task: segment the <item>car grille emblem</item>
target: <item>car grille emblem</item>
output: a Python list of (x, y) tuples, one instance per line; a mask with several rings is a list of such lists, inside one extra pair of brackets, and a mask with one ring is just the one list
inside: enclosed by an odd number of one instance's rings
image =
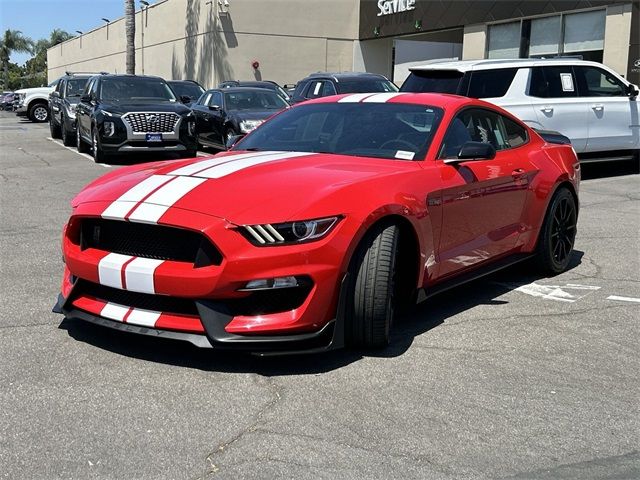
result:
[(146, 115), (145, 118), (148, 123), (154, 125), (158, 123), (158, 119), (159, 120), (157, 115)]

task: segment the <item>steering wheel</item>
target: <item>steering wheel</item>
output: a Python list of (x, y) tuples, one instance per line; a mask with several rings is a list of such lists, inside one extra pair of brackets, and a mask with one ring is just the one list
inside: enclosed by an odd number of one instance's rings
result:
[(410, 151), (415, 152), (416, 150), (416, 146), (410, 142), (405, 140), (399, 139), (392, 139), (387, 141), (380, 145), (380, 149), (390, 148), (394, 144), (397, 148), (395, 149), (401, 149), (404, 147), (409, 149)]

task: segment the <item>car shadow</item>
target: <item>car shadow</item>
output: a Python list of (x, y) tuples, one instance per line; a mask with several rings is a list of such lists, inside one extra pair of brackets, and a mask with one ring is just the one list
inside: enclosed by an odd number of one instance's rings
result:
[[(366, 356), (371, 357), (389, 358), (403, 355), (411, 346), (415, 338), (445, 323), (448, 318), (479, 305), (490, 305), (501, 306), (509, 302), (496, 299), (519, 286), (544, 278), (533, 273), (528, 265), (520, 264), (437, 295), (418, 305), (399, 318), (394, 326), (390, 346), (380, 351), (365, 351), (341, 350), (322, 353), (297, 355), (294, 362), (290, 356), (255, 356), (241, 352), (200, 349), (188, 343), (163, 339), (114, 330), (75, 319), (64, 319), (58, 326), (76, 340), (121, 355), (147, 361), (214, 372), (235, 373), (254, 373), (269, 377), (324, 373), (344, 367)], [(573, 269), (581, 263), (584, 252), (574, 250), (568, 270)]]

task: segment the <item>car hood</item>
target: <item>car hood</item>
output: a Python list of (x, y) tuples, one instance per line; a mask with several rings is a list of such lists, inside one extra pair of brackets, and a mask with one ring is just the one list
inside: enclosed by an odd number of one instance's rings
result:
[[(129, 218), (135, 221), (155, 223), (169, 209), (189, 210), (225, 219), (236, 224), (247, 224), (259, 221), (275, 222), (293, 220), (298, 215), (349, 213), (349, 202), (337, 202), (341, 211), (323, 211), (325, 201), (334, 194), (351, 188), (354, 184), (366, 184), (368, 180), (421, 169), (416, 162), (316, 153), (292, 152), (240, 152), (232, 151), (209, 157), (202, 157), (180, 162), (168, 161), (122, 168), (96, 180), (77, 195), (72, 203), (74, 207), (84, 204), (82, 211), (108, 218)], [(141, 214), (146, 210), (156, 213), (146, 218)]]
[(115, 103), (103, 102), (101, 104), (101, 108), (113, 114), (122, 115), (131, 112), (172, 112), (180, 114), (188, 114), (191, 110), (182, 103), (175, 102), (141, 103)]
[(48, 94), (54, 91), (55, 87), (36, 87), (32, 88), (28, 88), (17, 90), (13, 93), (19, 94), (17, 93), (24, 94)]

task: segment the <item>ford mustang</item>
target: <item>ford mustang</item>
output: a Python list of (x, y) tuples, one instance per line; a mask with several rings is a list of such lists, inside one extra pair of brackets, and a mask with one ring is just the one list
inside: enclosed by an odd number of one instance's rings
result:
[(214, 156), (123, 167), (92, 182), (73, 199), (71, 216), (62, 233), (64, 272), (55, 311), (70, 317), (125, 331), (187, 341), (201, 347), (230, 348), (259, 353), (317, 351), (345, 347), (370, 349), (387, 346), (396, 308), (525, 259), (545, 274), (557, 274), (567, 268), (572, 254), (578, 214), (579, 163), (569, 141), (557, 133), (534, 131), (506, 111), (482, 101), (450, 95), (389, 92), (333, 96), (306, 102), (277, 114), (225, 152)]

